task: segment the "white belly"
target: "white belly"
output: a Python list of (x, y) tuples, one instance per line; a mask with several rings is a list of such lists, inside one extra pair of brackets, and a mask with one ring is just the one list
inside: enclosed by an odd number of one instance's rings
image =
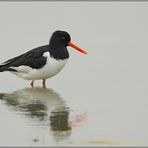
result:
[(64, 67), (67, 62), (67, 59), (63, 60), (55, 60), (55, 59), (50, 57), (49, 52), (45, 52), (43, 56), (47, 57), (47, 60), (46, 65), (39, 69), (34, 69), (28, 66), (26, 66), (12, 67), (12, 68), (17, 70), (17, 72), (11, 72), (14, 74), (22, 78), (29, 80), (45, 79), (47, 79), (55, 75), (60, 72), (63, 67)]

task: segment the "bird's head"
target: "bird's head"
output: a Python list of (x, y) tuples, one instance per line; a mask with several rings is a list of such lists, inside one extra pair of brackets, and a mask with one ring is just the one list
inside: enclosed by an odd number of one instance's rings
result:
[(71, 42), (71, 38), (69, 34), (70, 33), (68, 33), (64, 31), (58, 31), (60, 30), (56, 31), (52, 34), (52, 35), (50, 39), (50, 44), (54, 47), (65, 47), (70, 46), (79, 51), (80, 52), (85, 53), (83, 54), (87, 54), (87, 52), (86, 52), (82, 49), (73, 43)]

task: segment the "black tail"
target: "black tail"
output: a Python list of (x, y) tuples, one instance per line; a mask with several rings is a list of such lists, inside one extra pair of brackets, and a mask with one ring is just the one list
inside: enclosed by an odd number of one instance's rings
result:
[(0, 72), (3, 72), (4, 70), (5, 65), (0, 65)]
[(0, 66), (0, 72), (7, 71), (8, 67), (8, 65), (7, 64), (3, 64), (1, 65)]
[(12, 68), (7, 67), (9, 66), (4, 65), (0, 65), (0, 72), (8, 71), (12, 71), (16, 72), (18, 71)]

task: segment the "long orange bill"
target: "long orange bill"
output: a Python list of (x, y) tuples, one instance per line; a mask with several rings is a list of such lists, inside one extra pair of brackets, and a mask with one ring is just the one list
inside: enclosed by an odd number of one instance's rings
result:
[(68, 45), (72, 47), (82, 53), (86, 54), (88, 53), (73, 43), (72, 42), (68, 42)]

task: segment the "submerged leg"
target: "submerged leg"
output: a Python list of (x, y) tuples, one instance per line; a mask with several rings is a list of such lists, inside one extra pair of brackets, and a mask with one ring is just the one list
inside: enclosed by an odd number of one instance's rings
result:
[(32, 80), (30, 84), (33, 89), (34, 86), (34, 81)]
[(46, 79), (43, 79), (42, 84), (44, 89), (45, 87), (46, 89)]

